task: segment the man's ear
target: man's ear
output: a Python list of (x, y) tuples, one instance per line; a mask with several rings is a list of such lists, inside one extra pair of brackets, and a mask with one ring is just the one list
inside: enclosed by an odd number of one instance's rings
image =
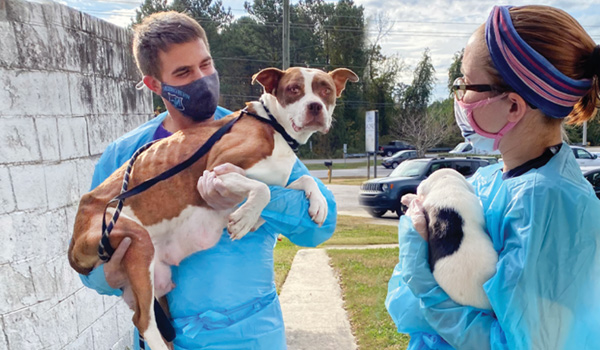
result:
[(273, 90), (274, 91), (278, 85), (279, 81), (285, 72), (279, 69), (275, 68), (267, 68), (262, 70), (255, 74), (252, 78), (252, 85), (256, 82), (263, 86), (265, 93), (273, 94)]
[(143, 81), (146, 86), (152, 91), (158, 95), (160, 96), (162, 91), (160, 81), (152, 76), (147, 75), (143, 77)]
[(509, 122), (513, 122), (517, 123), (524, 117), (527, 112), (528, 106), (527, 102), (517, 93), (512, 92), (507, 95), (508, 100), (511, 105), (510, 106), (509, 113), (507, 119)]
[(340, 97), (342, 92), (345, 88), (346, 83), (348, 80), (352, 82), (358, 82), (359, 80), (358, 76), (352, 71), (348, 69), (344, 68), (339, 68), (327, 73), (332, 77), (336, 87), (336, 97)]

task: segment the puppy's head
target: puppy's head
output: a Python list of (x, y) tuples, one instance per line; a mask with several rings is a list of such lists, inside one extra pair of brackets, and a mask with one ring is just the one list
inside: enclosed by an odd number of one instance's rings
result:
[(300, 143), (306, 143), (311, 134), (317, 131), (327, 133), (330, 129), (336, 100), (341, 94), (345, 87), (347, 81), (358, 82), (358, 76), (350, 70), (344, 68), (340, 68), (328, 73), (315, 69), (294, 67), (283, 71), (276, 68), (269, 68), (262, 70), (253, 76), (253, 83), (257, 82), (263, 86), (264, 92), (262, 99), (274, 116), (290, 135)]
[(417, 195), (425, 197), (432, 191), (439, 187), (448, 188), (446, 187), (454, 186), (473, 193), (474, 191), (471, 184), (466, 180), (464, 176), (454, 169), (446, 168), (444, 169), (440, 169), (434, 172), (426, 179), (420, 183), (417, 189)]

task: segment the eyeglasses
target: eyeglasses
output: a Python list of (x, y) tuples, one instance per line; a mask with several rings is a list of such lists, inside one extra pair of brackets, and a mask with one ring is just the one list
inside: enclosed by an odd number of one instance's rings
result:
[(455, 97), (458, 101), (462, 101), (465, 95), (467, 90), (479, 92), (483, 92), (492, 91), (496, 90), (493, 85), (470, 85), (466, 84), (463, 77), (458, 77), (454, 82), (451, 90), (454, 92)]

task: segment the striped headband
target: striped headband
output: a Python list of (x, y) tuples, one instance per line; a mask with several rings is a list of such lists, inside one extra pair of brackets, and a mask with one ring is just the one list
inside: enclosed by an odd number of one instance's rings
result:
[(507, 84), (511, 87), (528, 102), (541, 110), (545, 115), (555, 118), (563, 118), (569, 115), (576, 103), (588, 92), (592, 85), (592, 79), (586, 79), (576, 80), (568, 77), (555, 68), (548, 60), (528, 45), (519, 35), (513, 26), (509, 11), (512, 6), (495, 6), (492, 11), (487, 21), (485, 30), (487, 46), (496, 69)]

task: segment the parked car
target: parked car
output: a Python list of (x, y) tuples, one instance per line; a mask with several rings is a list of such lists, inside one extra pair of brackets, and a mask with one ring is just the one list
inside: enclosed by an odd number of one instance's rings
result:
[(486, 166), (496, 161), (495, 158), (489, 159), (485, 159), (477, 157), (466, 157), (446, 158), (440, 157), (438, 158), (422, 158), (407, 160), (403, 162), (391, 172), (388, 177), (370, 180), (362, 183), (359, 193), (359, 202), (373, 217), (380, 217), (388, 211), (394, 211), (400, 217), (406, 209), (400, 202), (401, 197), (405, 194), (410, 193), (415, 193), (420, 182), (427, 178), (430, 174), (439, 169), (446, 168), (452, 168), (458, 171), (466, 177), (472, 176), (479, 167)]
[(382, 162), (382, 165), (387, 168), (394, 168), (394, 169), (401, 163), (406, 160), (410, 159), (417, 158), (417, 152), (413, 150), (403, 150), (405, 151), (400, 151), (395, 153), (395, 154), (390, 157), (385, 157)]
[(585, 178), (590, 182), (595, 192), (597, 197), (600, 199), (600, 166), (596, 166), (594, 167), (581, 167), (581, 169)]
[(391, 141), (386, 145), (383, 146), (379, 146), (378, 154), (389, 157), (396, 153), (397, 152), (403, 150), (413, 150), (416, 148), (413, 146), (408, 144), (401, 141)]
[(455, 154), (484, 154), (484, 155), (488, 154), (492, 155), (496, 154), (500, 154), (499, 150), (498, 150), (491, 152), (482, 152), (481, 150), (477, 150), (473, 148), (471, 143), (466, 141), (460, 143), (453, 149), (448, 153)]
[(577, 161), (580, 167), (585, 166), (593, 166), (597, 165), (600, 166), (600, 158), (595, 154), (591, 153), (582, 147), (570, 145), (570, 146)]

